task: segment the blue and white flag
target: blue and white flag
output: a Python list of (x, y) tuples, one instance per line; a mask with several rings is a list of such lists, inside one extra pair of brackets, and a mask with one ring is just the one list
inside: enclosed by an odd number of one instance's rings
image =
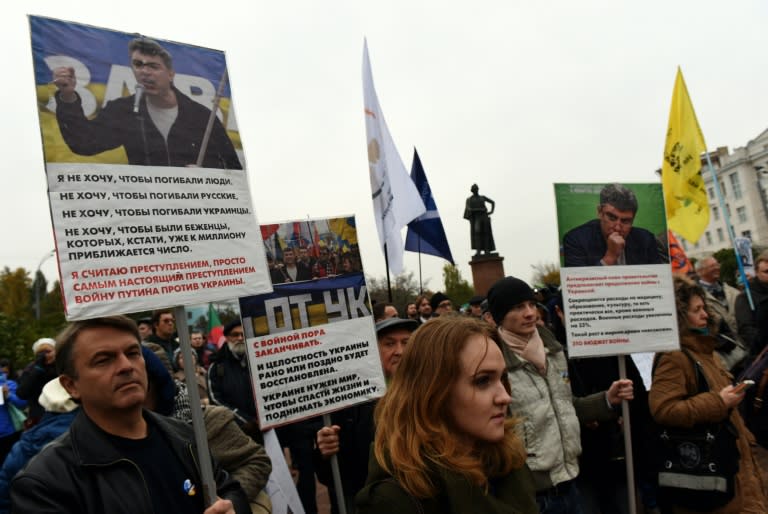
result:
[(443, 258), (455, 265), (435, 201), (417, 151), (415, 149), (411, 171), (411, 178), (417, 188), (426, 208), (426, 212), (408, 224), (408, 230), (404, 250), (432, 255)]

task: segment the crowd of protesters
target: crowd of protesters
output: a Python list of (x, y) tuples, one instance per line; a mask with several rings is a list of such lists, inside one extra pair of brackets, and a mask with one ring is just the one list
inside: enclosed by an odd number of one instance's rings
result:
[[(766, 434), (741, 416), (744, 391), (735, 387), (734, 375), (749, 366), (765, 346), (766, 309), (761, 294), (768, 286), (768, 253), (757, 257), (751, 285), (757, 293), (755, 312), (744, 318), (744, 293), (721, 283), (716, 259), (701, 259), (695, 276), (674, 278), (682, 350), (657, 355), (652, 387), (647, 391), (631, 358), (621, 378), (616, 357), (569, 359), (562, 298), (556, 287), (533, 287), (516, 277), (506, 277), (459, 307), (443, 292), (415, 297), (400, 313), (393, 303), (375, 301), (372, 307), (381, 364), (388, 387), (382, 399), (336, 411), (327, 427), (316, 419), (287, 426), (277, 433), (298, 472), (298, 489), (306, 512), (316, 512), (314, 480), (329, 487), (333, 512), (340, 512), (329, 462), (335, 455), (340, 465), (345, 511), (359, 514), (440, 512), (604, 514), (627, 513), (630, 488), (638, 494), (638, 513), (689, 513), (658, 485), (652, 430), (658, 425), (688, 427), (704, 422), (728, 422), (737, 435), (738, 469), (733, 478), (733, 497), (705, 512), (722, 513), (768, 513), (764, 479)], [(187, 364), (180, 352), (173, 311), (161, 310), (139, 320), (115, 316), (73, 323), (55, 339), (43, 338), (31, 344), (33, 360), (16, 375), (7, 359), (0, 359), (3, 400), (0, 410), (0, 512), (270, 512), (270, 501), (265, 489), (272, 467), (264, 448), (245, 353), (245, 333), (239, 319), (225, 325), (221, 344), (213, 344), (197, 328), (190, 333), (193, 361)], [(195, 493), (200, 471), (179, 447), (192, 443), (188, 387), (198, 389), (213, 461), (218, 499), (208, 508)], [(292, 280), (338, 275), (344, 255), (321, 252), (317, 258), (299, 250), (285, 252), (273, 267)], [(634, 483), (628, 483), (621, 405), (629, 404)], [(695, 389), (696, 373), (686, 355), (693, 355), (710, 387), (705, 393)], [(195, 384), (187, 385), (184, 370), (194, 367)]]
[(280, 250), (276, 257), (271, 251), (267, 251), (267, 262), (269, 267), (272, 284), (279, 284), (291, 282), (297, 282), (358, 272), (362, 270), (360, 254), (357, 245), (347, 248), (332, 247), (321, 244), (316, 246), (288, 246)]

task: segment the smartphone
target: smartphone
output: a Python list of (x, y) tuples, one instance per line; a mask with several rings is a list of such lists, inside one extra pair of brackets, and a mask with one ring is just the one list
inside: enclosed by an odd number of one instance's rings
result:
[(748, 379), (741, 382), (735, 386), (734, 391), (735, 392), (741, 392), (755, 385), (755, 381), (751, 380)]

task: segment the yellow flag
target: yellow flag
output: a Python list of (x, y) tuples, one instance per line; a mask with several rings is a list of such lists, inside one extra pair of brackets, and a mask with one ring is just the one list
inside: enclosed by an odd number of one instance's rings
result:
[(662, 168), (662, 179), (666, 208), (668, 228), (692, 243), (697, 242), (709, 224), (710, 209), (701, 169), (701, 156), (707, 149), (680, 69), (678, 68), (671, 105)]

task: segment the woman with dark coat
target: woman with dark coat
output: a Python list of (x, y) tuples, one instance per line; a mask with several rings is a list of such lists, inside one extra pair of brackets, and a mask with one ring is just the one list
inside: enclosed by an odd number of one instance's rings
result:
[[(733, 499), (723, 507), (707, 511), (712, 514), (766, 514), (768, 506), (761, 482), (761, 470), (756, 464), (751, 448), (756, 444), (754, 437), (745, 425), (737, 409), (745, 394), (732, 386), (733, 377), (724, 367), (714, 350), (717, 343), (715, 336), (716, 320), (708, 310), (703, 289), (699, 285), (684, 277), (679, 276), (674, 278), (676, 304), (681, 346), (699, 363), (709, 388), (708, 392), (698, 392), (697, 373), (689, 358), (681, 351), (658, 354), (649, 397), (649, 405), (651, 413), (656, 422), (664, 426), (688, 428), (701, 423), (717, 423), (729, 420), (738, 433), (737, 445), (740, 455), (739, 470), (735, 478), (735, 494)], [(669, 513), (685, 513), (689, 511), (674, 505), (666, 505)], [(662, 496), (659, 503), (664, 505)]]
[(514, 428), (518, 422), (507, 415), (511, 399), (500, 341), (489, 325), (471, 318), (454, 316), (437, 318), (421, 326), (412, 336), (385, 395), (378, 403), (375, 414), (376, 430), (374, 445), (374, 459), (370, 459), (367, 483), (356, 497), (357, 514), (452, 514), (480, 513), (491, 514), (531, 514), (539, 512), (534, 497), (534, 486), (530, 471), (525, 464), (526, 452)]

